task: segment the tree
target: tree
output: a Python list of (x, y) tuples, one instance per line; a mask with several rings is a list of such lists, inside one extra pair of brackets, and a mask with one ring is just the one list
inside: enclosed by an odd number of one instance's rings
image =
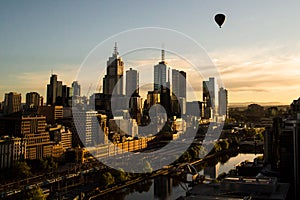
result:
[(58, 165), (54, 160), (53, 157), (49, 157), (45, 158), (44, 159), (42, 158), (38, 160), (38, 168), (42, 170), (47, 170), (56, 169)]
[(126, 181), (130, 178), (128, 174), (122, 169), (120, 168), (121, 169), (117, 170), (114, 176), (115, 177), (115, 181), (118, 183), (122, 183)]
[(115, 183), (115, 179), (114, 178), (110, 172), (106, 172), (100, 176), (100, 185), (104, 187), (107, 187)]
[(217, 141), (214, 145), (214, 148), (215, 152), (219, 152), (222, 151), (222, 148), (220, 143), (218, 142)]
[(22, 196), (23, 199), (26, 200), (46, 200), (46, 199), (43, 192), (41, 188), (37, 186), (37, 187), (32, 188), (34, 189), (26, 190)]
[(221, 144), (221, 149), (223, 150), (227, 150), (229, 147), (229, 142), (226, 140), (223, 140), (219, 141), (220, 146)]
[(14, 175), (15, 173), (16, 178), (26, 178), (30, 176), (31, 174), (31, 169), (27, 164), (26, 162), (17, 162), (14, 167), (13, 170)]

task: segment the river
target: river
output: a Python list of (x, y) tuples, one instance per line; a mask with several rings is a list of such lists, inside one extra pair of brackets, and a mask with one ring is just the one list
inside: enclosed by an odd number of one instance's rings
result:
[[(146, 182), (138, 184), (122, 190), (105, 195), (100, 199), (111, 200), (153, 200), (151, 199), (158, 200), (171, 200), (176, 199), (181, 196), (185, 196), (185, 191), (182, 186), (185, 186), (185, 184), (179, 181), (169, 177), (165, 176), (160, 176), (151, 180), (147, 180)], [(209, 174), (213, 178), (224, 172), (228, 172), (231, 168), (232, 169), (239, 163), (246, 160), (253, 161), (253, 159), (263, 154), (245, 154), (241, 153), (236, 156), (229, 159), (226, 163), (222, 164), (219, 162), (214, 168), (206, 169), (205, 175)]]

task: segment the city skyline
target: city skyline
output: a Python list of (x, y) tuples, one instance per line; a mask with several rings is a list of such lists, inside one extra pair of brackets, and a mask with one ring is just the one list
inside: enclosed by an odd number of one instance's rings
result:
[[(224, 86), (230, 90), (229, 103), (246, 102), (278, 102), (278, 104), (288, 104), (294, 99), (298, 97), (297, 90), (299, 83), (300, 43), (298, 37), (299, 29), (297, 25), (299, 2), (295, 0), (288, 3), (277, 1), (264, 1), (244, 2), (228, 1), (224, 2), (194, 1), (189, 3), (169, 1), (156, 3), (134, 1), (129, 7), (125, 2), (119, 2), (116, 8), (112, 2), (97, 2), (93, 1), (88, 4), (80, 2), (43, 2), (31, 1), (14, 3), (13, 1), (2, 1), (0, 8), (1, 18), (5, 19), (0, 22), (2, 35), (0, 39), (1, 45), (1, 74), (0, 93), (5, 93), (11, 91), (19, 91), (24, 96), (26, 92), (36, 91), (44, 97), (46, 92), (44, 87), (52, 70), (59, 75), (65, 84), (70, 85), (76, 78), (77, 71), (89, 51), (99, 43), (112, 35), (131, 28), (155, 26), (177, 30), (190, 36), (203, 46), (221, 74)], [(221, 29), (213, 22), (213, 16), (219, 12), (226, 14), (227, 18), (225, 23)], [(152, 11), (158, 8), (170, 13), (162, 18), (158, 15), (153, 15)], [(122, 41), (118, 41), (121, 53), (124, 47)], [(109, 14), (112, 7), (116, 11), (114, 15)], [(127, 11), (124, 16), (121, 11)], [(173, 22), (178, 18), (178, 23)], [(282, 13), (282, 9), (288, 11)], [(108, 56), (111, 51), (107, 51)]]
[(95, 0), (85, 1), (72, 0), (58, 1), (45, 1), (31, 0), (25, 1), (0, 1), (0, 159), (0, 198), (7, 199), (169, 199), (274, 199), (287, 200), (300, 198), (300, 92), (300, 42), (299, 37), (300, 1), (294, 0), (287, 2), (278, 0), (226, 1), (195, 0), (185, 1), (174, 0), (156, 1), (99, 1)]
[[(203, 89), (193, 91), (193, 88), (188, 88), (186, 83), (187, 73), (181, 69), (179, 70), (169, 65), (163, 60), (159, 61), (158, 64), (153, 64), (152, 74), (154, 75), (154, 85), (148, 87), (147, 85), (140, 89), (139, 86), (139, 71), (131, 67), (128, 69), (123, 69), (123, 65), (122, 57), (114, 57), (122, 63), (122, 70), (118, 70), (118, 68), (110, 67), (112, 61), (118, 63), (111, 56), (107, 62), (108, 66), (106, 71), (111, 73), (113, 68), (113, 74), (117, 73), (124, 74), (126, 79), (122, 79), (122, 88), (117, 90), (119, 95), (125, 95), (130, 96), (129, 92), (134, 91), (137, 87), (137, 91), (133, 95), (140, 95), (139, 90), (142, 91), (141, 95), (143, 100), (147, 100), (147, 94), (149, 91), (162, 90), (157, 86), (160, 85), (168, 88), (175, 94), (170, 94), (190, 101), (205, 101), (202, 97)], [(27, 108), (30, 104), (26, 101), (34, 101), (32, 100), (28, 100), (28, 95), (37, 94), (39, 100), (35, 100), (39, 105), (45, 98), (45, 105), (56, 105), (56, 101), (58, 100), (60, 105), (61, 103), (66, 104), (62, 101), (68, 101), (64, 98), (72, 97), (70, 98), (85, 97), (89, 98), (94, 94), (100, 92), (104, 94), (111, 94), (114, 87), (118, 79), (112, 80), (109, 84), (105, 84), (105, 80), (108, 77), (112, 77), (115, 75), (107, 75), (103, 76), (103, 84), (100, 83), (99, 91), (90, 91), (91, 87), (90, 85), (87, 95), (81, 95), (81, 83), (74, 79), (71, 84), (65, 84), (58, 74), (52, 73), (48, 79), (51, 82), (45, 85), (46, 91), (45, 97), (36, 91), (26, 91), (26, 95), (22, 95), (21, 91), (7, 91), (4, 95), (3, 103), (8, 93), (15, 93), (19, 95), (21, 100), (20, 100), (22, 104), (26, 103)], [(194, 99), (187, 98), (188, 92), (199, 94), (193, 95)], [(114, 47), (113, 57), (118, 54), (116, 47)], [(163, 67), (164, 71), (157, 71), (157, 67)], [(157, 83), (157, 79), (164, 79), (163, 83)], [(108, 85), (113, 88), (106, 89), (105, 85)], [(164, 59), (164, 50), (161, 51), (163, 57), (160, 59)], [(216, 91), (220, 90), (219, 89), (218, 84), (216, 84)], [(215, 77), (209, 77), (209, 79), (215, 79)], [(215, 91), (209, 91), (213, 94)], [(58, 97), (62, 99), (57, 99)]]

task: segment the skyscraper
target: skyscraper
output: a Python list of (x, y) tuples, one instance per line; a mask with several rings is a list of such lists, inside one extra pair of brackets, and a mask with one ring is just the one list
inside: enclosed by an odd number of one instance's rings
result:
[(142, 99), (139, 95), (139, 74), (137, 70), (133, 70), (131, 67), (130, 69), (126, 71), (126, 96), (129, 97), (130, 97), (129, 104), (129, 112), (132, 118), (136, 120), (139, 125), (142, 112)]
[(78, 81), (73, 81), (72, 86), (72, 92), (71, 96), (76, 97), (81, 95), (81, 87), (78, 83)]
[(26, 108), (36, 108), (40, 106), (40, 95), (36, 92), (30, 92), (26, 94)]
[(173, 115), (178, 116), (176, 117), (181, 117), (181, 114), (185, 114), (186, 106), (186, 72), (177, 70), (176, 69), (172, 69), (172, 89), (171, 106)]
[(176, 69), (172, 69), (172, 93), (177, 96), (178, 100), (180, 98), (178, 97), (186, 98), (186, 72), (177, 70)]
[(21, 94), (15, 92), (5, 93), (5, 98), (3, 106), (3, 113), (6, 115), (11, 114), (15, 112), (17, 112), (21, 110)]
[(228, 114), (228, 92), (225, 88), (221, 87), (219, 90), (219, 115), (227, 116)]
[[(115, 89), (116, 95), (123, 95), (123, 83), (122, 79), (124, 71), (124, 64), (121, 58), (119, 55), (117, 48), (117, 44), (115, 44), (114, 51), (112, 55), (107, 62), (107, 71), (105, 76), (103, 79), (103, 93), (111, 95), (112, 94), (114, 89)], [(121, 82), (117, 82), (121, 80)]]
[(57, 75), (53, 74), (52, 74), (50, 78), (50, 82), (51, 83), (47, 84), (47, 105), (57, 105), (68, 106), (68, 95), (70, 88), (65, 85), (62, 84), (62, 81), (57, 81)]
[(54, 105), (56, 103), (57, 91), (57, 84), (58, 86), (57, 79), (57, 75), (53, 74), (52, 75), (50, 78), (50, 84), (47, 85), (47, 105)]
[(218, 99), (218, 94), (217, 89), (218, 87), (214, 77), (210, 77), (208, 81), (203, 81), (203, 100), (206, 104), (205, 113), (204, 112), (205, 118), (212, 118), (215, 113), (216, 113), (217, 103), (219, 103), (215, 100)]
[[(171, 108), (170, 103), (171, 105), (170, 90), (170, 81), (169, 79), (170, 77), (168, 72), (168, 77), (167, 76), (167, 64), (165, 61), (165, 52), (166, 51), (162, 50), (162, 56), (161, 60), (158, 64), (154, 66), (154, 91), (157, 91), (160, 95), (160, 104), (164, 107), (169, 117), (171, 113)], [(168, 78), (168, 82), (167, 83), (167, 78)]]
[(154, 90), (156, 90), (161, 91), (162, 87), (166, 87), (167, 74), (166, 73), (167, 67), (166, 63), (167, 64), (164, 59), (164, 50), (162, 50), (162, 59), (158, 64), (154, 66)]
[(131, 96), (139, 96), (139, 74), (137, 70), (133, 70), (131, 67), (130, 69), (126, 71), (126, 96), (130, 97)]

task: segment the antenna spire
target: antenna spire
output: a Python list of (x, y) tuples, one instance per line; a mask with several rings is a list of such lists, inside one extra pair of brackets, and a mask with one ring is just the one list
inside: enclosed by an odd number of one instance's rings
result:
[(115, 42), (114, 50), (114, 54), (116, 57), (119, 53), (118, 52), (117, 42)]
[(165, 55), (164, 44), (162, 44), (162, 48), (161, 57), (161, 61), (164, 62), (165, 60)]
[(161, 59), (163, 63), (165, 60), (165, 52), (163, 48), (162, 50), (161, 54), (162, 52)]

